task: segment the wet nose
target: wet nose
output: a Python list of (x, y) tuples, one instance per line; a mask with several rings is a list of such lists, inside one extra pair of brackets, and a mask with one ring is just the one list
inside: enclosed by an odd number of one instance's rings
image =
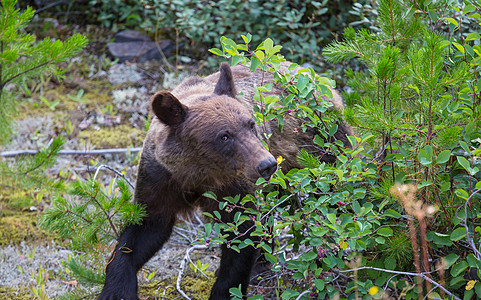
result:
[(277, 163), (273, 156), (269, 157), (269, 158), (262, 160), (256, 168), (258, 172), (263, 178), (268, 179), (277, 169)]

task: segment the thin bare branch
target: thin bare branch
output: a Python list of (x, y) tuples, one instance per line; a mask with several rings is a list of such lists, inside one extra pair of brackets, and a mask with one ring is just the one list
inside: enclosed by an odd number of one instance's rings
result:
[[(130, 153), (136, 153), (141, 151), (142, 147), (136, 147), (132, 148), (121, 148), (105, 149), (83, 150), (60, 150), (57, 155), (103, 155), (107, 154)], [(34, 150), (19, 150), (17, 151), (10, 151), (0, 152), (0, 156), (5, 157), (12, 157), (30, 155), (35, 155), (40, 151)]]
[(457, 300), (461, 300), (462, 299), (458, 297), (446, 289), (440, 284), (429, 277), (424, 272), (420, 273), (407, 272), (391, 270), (373, 267), (372, 267), (364, 266), (366, 267), (362, 267), (346, 270), (339, 270), (340, 273), (355, 272), (353, 271), (364, 270), (373, 270), (378, 271), (395, 274), (410, 276), (415, 276), (420, 277), (425, 280), (430, 282), (431, 283), (436, 287), (440, 289), (450, 296), (453, 299)]
[(176, 283), (176, 288), (179, 293), (185, 298), (183, 299), (191, 300), (191, 299), (181, 288), (181, 283), (182, 277), (186, 264), (189, 260), (190, 258), (190, 253), (194, 250), (208, 249), (206, 245), (194, 245), (188, 249), (187, 250), (185, 255), (181, 263)]

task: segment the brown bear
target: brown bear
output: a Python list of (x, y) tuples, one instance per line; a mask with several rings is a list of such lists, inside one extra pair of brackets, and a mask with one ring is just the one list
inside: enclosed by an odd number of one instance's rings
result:
[[(227, 196), (246, 195), (255, 191), (255, 181), (261, 177), (268, 179), (277, 169), (276, 155), (281, 155), (286, 159), (282, 166), (287, 169), (299, 166), (296, 157), (301, 146), (311, 145), (315, 132), (296, 132), (292, 129), (300, 126), (300, 120), (286, 117), (284, 130), (280, 133), (276, 124), (266, 127), (272, 134), (269, 153), (261, 142), (259, 131), (252, 116), (253, 106), (254, 84), (274, 82), (273, 73), (251, 72), (247, 66), (239, 65), (232, 68), (224, 62), (218, 72), (204, 78), (194, 77), (187, 79), (171, 92), (162, 91), (152, 96), (151, 105), (154, 116), (143, 145), (134, 197), (134, 201), (145, 205), (148, 215), (140, 225), (130, 225), (122, 233), (107, 266), (105, 283), (99, 299), (124, 300), (137, 299), (137, 272), (163, 245), (171, 234), (177, 215), (189, 212), (198, 207), (211, 213), (219, 205), (213, 200), (202, 196), (206, 191), (213, 191), (219, 199)], [(251, 247), (243, 248), (239, 254), (224, 245), (217, 279), (210, 294), (210, 299), (230, 299), (229, 289), (240, 285), (244, 296), (248, 285), (251, 270), (259, 251)], [(346, 134), (352, 134), (350, 127), (341, 123), (335, 137), (347, 143)], [(243, 238), (249, 238), (255, 242), (259, 238), (248, 235), (253, 222), (244, 222), (239, 230), (244, 233)], [(331, 101), (338, 110), (343, 108), (342, 99), (334, 92), (335, 96)], [(223, 212), (222, 218), (227, 222), (238, 210)], [(319, 159), (326, 161), (333, 161), (327, 154)], [(282, 89), (275, 87), (271, 93), (280, 93)], [(242, 98), (237, 97), (237, 91), (242, 91)], [(282, 66), (287, 71), (287, 63)]]

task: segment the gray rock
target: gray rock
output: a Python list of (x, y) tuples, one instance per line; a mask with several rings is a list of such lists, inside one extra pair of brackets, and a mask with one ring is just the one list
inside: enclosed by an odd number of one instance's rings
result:
[(141, 41), (150, 42), (150, 38), (136, 30), (126, 30), (117, 33), (114, 40), (115, 43), (136, 42), (143, 42)]
[(114, 42), (107, 45), (110, 54), (121, 62), (129, 61), (132, 62), (143, 62), (151, 60), (162, 59), (162, 52), (165, 56), (169, 55), (171, 50), (175, 49), (175, 45), (165, 39), (158, 42), (152, 41), (146, 36), (137, 31), (131, 30), (127, 30), (118, 33), (115, 38)]

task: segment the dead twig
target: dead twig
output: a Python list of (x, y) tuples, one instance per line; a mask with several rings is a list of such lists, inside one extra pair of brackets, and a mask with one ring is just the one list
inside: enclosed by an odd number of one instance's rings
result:
[(181, 287), (181, 283), (182, 277), (186, 264), (190, 259), (190, 253), (194, 250), (208, 249), (206, 245), (194, 245), (188, 249), (187, 250), (185, 255), (181, 263), (176, 283), (176, 288), (179, 293), (185, 298), (183, 299), (191, 300), (191, 298), (183, 291), (182, 291)]
[[(133, 148), (121, 148), (105, 149), (83, 150), (60, 150), (57, 155), (103, 155), (107, 154), (130, 153), (136, 153), (141, 151), (143, 149), (140, 147)], [(10, 151), (0, 152), (0, 156), (5, 157), (12, 157), (30, 155), (35, 155), (40, 151), (34, 150), (19, 150), (17, 151)]]
[(412, 276), (420, 277), (425, 280), (428, 281), (436, 287), (433, 288), (438, 288), (445, 292), (448, 295), (453, 299), (457, 300), (461, 300), (462, 299), (458, 297), (446, 289), (439, 283), (435, 281), (428, 276), (424, 272), (420, 273), (407, 272), (391, 270), (373, 267), (364, 266), (366, 267), (362, 267), (346, 270), (339, 270), (340, 273), (355, 272), (353, 271), (364, 270), (374, 270), (389, 273), (401, 275)]

